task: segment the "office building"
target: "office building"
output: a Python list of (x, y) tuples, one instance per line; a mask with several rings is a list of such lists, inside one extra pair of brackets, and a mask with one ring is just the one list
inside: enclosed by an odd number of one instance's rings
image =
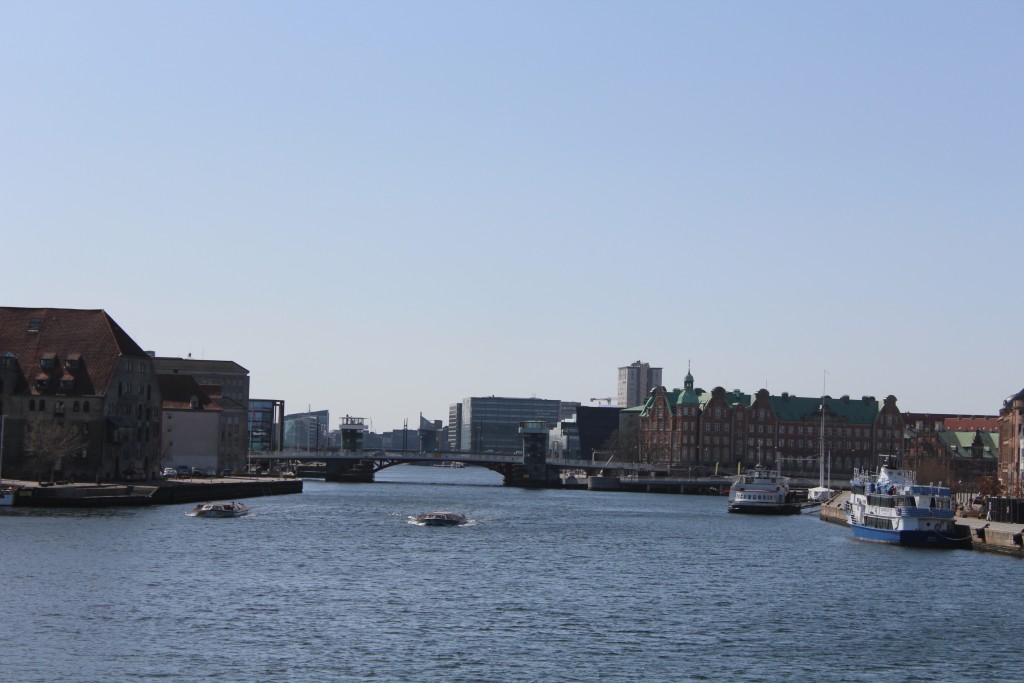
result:
[(512, 398), (491, 396), (465, 398), (461, 404), (461, 422), (459, 432), (458, 451), (510, 453), (522, 450), (522, 439), (519, 433), (519, 422), (527, 420), (541, 420), (553, 428), (560, 420), (569, 418), (579, 404), (536, 398)]
[(662, 379), (662, 368), (652, 368), (649, 363), (643, 362), (638, 360), (628, 366), (620, 367), (618, 371), (618, 408), (627, 408), (642, 405), (646, 402), (651, 390), (661, 385)]

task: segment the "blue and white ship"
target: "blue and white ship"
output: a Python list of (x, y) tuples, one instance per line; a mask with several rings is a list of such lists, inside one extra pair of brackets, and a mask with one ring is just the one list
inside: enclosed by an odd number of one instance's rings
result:
[(851, 497), (845, 508), (849, 523), (856, 537), (864, 540), (910, 546), (947, 547), (963, 547), (968, 538), (959, 538), (956, 529), (950, 488), (944, 486), (921, 485), (916, 482), (915, 472), (890, 466), (893, 456), (882, 455), (883, 463), (875, 474), (855, 469), (851, 485)]

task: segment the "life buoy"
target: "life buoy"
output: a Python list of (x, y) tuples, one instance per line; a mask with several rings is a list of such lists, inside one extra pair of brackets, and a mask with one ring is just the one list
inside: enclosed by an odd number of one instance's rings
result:
[(902, 515), (902, 509), (900, 508), (896, 508), (897, 517)]

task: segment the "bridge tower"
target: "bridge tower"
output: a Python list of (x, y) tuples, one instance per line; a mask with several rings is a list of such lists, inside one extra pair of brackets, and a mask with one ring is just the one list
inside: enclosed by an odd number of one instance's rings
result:
[[(373, 482), (373, 459), (346, 459), (344, 460), (328, 460), (325, 473), (325, 480), (330, 481), (353, 482)], [(345, 415), (340, 424), (341, 438), (341, 450), (343, 455), (355, 455), (363, 450), (363, 441), (366, 427), (364, 418)]]
[(354, 417), (346, 415), (342, 420), (340, 425), (341, 437), (341, 450), (347, 453), (362, 451), (365, 428), (366, 427), (364, 418), (358, 417)]
[(523, 464), (515, 468), (509, 485), (529, 487), (546, 487), (557, 486), (560, 482), (557, 468), (547, 468), (547, 445), (549, 430), (546, 423), (541, 420), (527, 420), (519, 422), (519, 430), (523, 443)]

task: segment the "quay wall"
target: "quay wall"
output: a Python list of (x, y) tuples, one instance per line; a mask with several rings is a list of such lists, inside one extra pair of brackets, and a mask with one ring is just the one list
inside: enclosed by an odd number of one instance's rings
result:
[(15, 504), (20, 507), (81, 508), (162, 505), (208, 501), (218, 499), (234, 499), (286, 494), (301, 493), (303, 488), (302, 479), (212, 479), (203, 481), (172, 481), (144, 484), (84, 485), (76, 484), (49, 486), (24, 486), (19, 489)]

